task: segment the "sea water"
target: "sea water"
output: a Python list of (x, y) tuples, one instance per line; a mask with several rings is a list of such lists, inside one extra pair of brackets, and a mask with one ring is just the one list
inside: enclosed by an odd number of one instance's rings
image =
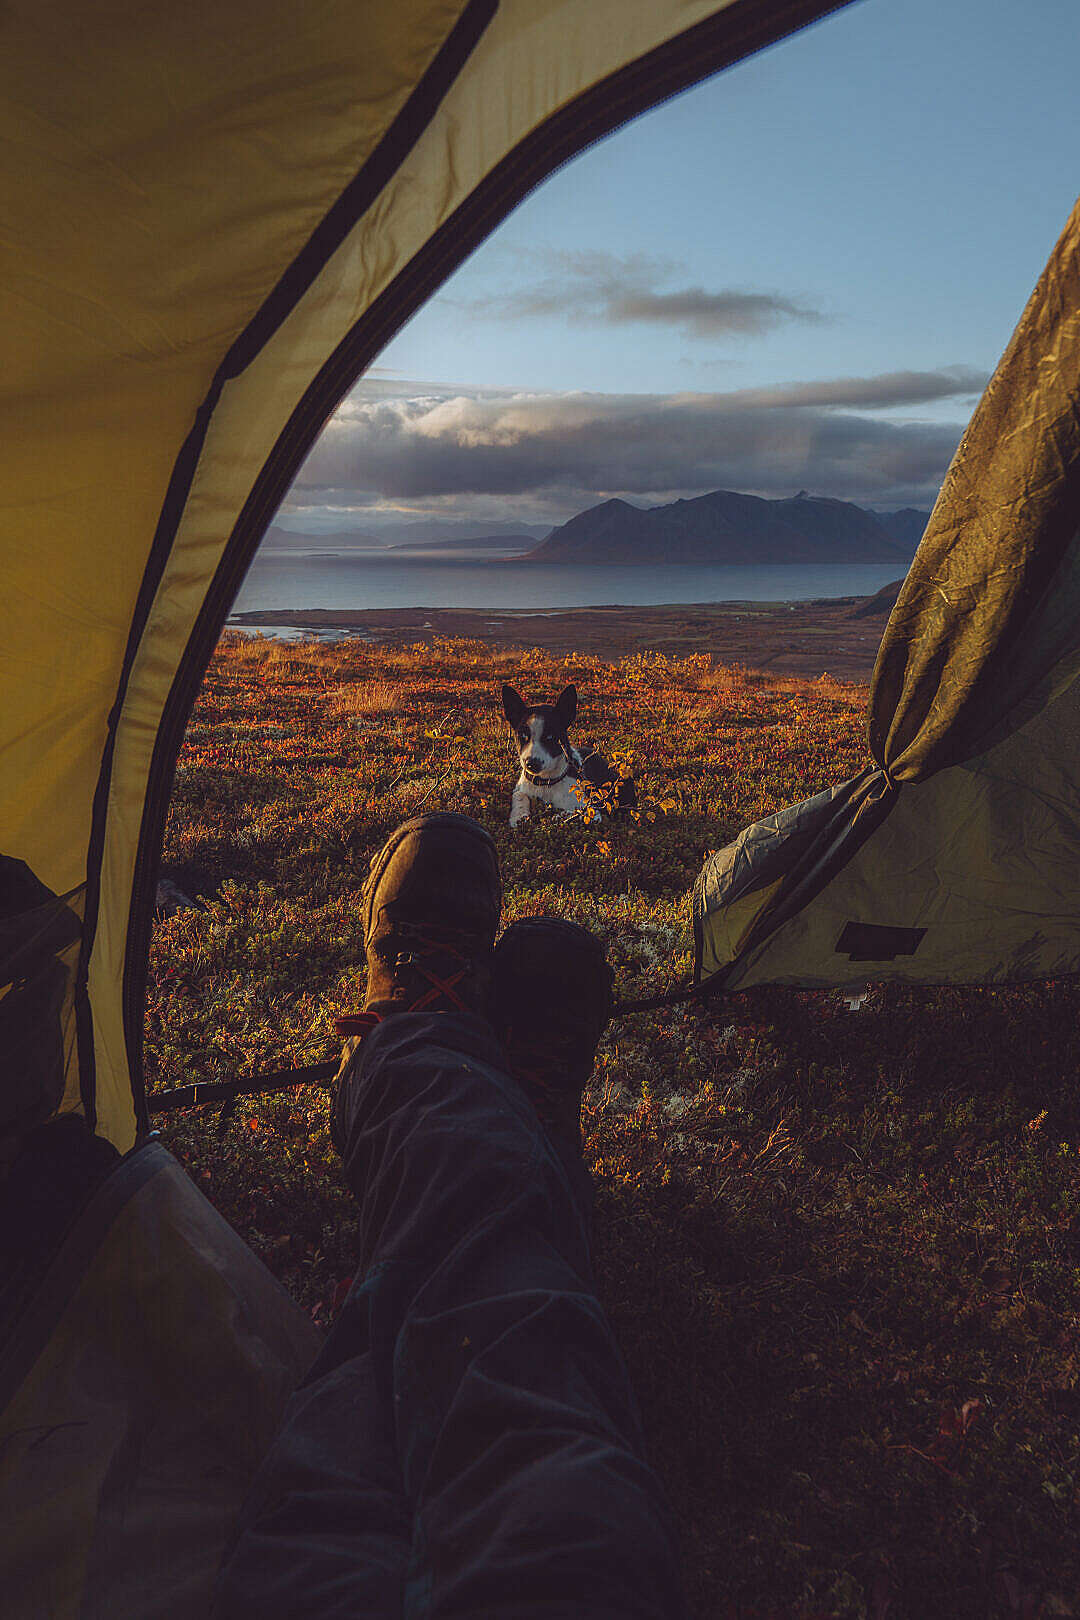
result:
[(348, 554), (316, 553), (298, 550), (258, 553), (234, 605), (235, 612), (417, 608), (546, 609), (607, 605), (635, 606), (743, 601), (790, 601), (869, 595), (904, 574), (904, 563), (764, 565), (760, 566), (532, 564), (456, 553), (452, 559), (427, 555), (389, 558), (379, 553)]

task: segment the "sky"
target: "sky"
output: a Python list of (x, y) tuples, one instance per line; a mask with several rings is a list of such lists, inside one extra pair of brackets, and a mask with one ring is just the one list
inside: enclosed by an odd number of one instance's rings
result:
[(646, 506), (723, 487), (782, 497), (803, 489), (880, 508), (931, 505), (954, 448), (1080, 190), (1080, 136), (1075, 85), (1080, 7), (1066, 0), (862, 0), (635, 120), (565, 166), (532, 194), (393, 340), (336, 413), (295, 484), (278, 522), (300, 531), (384, 530), (397, 522), (435, 516), (551, 525), (614, 495)]

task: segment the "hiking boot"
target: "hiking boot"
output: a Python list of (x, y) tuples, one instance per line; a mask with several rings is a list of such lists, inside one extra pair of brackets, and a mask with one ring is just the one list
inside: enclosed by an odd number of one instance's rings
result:
[(495, 844), (485, 829), (471, 818), (448, 812), (418, 816), (398, 827), (372, 861), (363, 890), (363, 920), (368, 979), (363, 1013), (381, 1018), (397, 1012), (460, 1012), (488, 1016), (491, 950), (501, 909), (501, 885)]
[(580, 1152), (582, 1093), (592, 1073), (597, 1045), (612, 1013), (612, 975), (601, 940), (577, 924), (557, 918), (535, 917), (516, 921), (505, 930), (492, 956), (491, 1021), (507, 1052), (511, 1071), (523, 1086), (545, 1127)]
[(345, 1152), (352, 1063), (365, 1036), (385, 1017), (398, 1012), (459, 1012), (488, 1016), (492, 946), (501, 911), (501, 884), (495, 845), (489, 834), (474, 819), (449, 812), (418, 816), (398, 827), (372, 861), (362, 892), (367, 978), (363, 1012), (336, 1019), (337, 1033), (345, 1038), (341, 1062), (331, 1093), (331, 1139), (340, 1154)]

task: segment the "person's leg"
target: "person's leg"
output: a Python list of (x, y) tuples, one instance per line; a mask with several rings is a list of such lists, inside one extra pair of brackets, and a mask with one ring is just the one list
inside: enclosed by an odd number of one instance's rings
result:
[(674, 1538), (658, 1483), (645, 1463), (639, 1422), (625, 1367), (595, 1293), (589, 1253), (590, 1183), (578, 1159), (555, 1150), (487, 1025), (476, 1019), (435, 1014), (390, 1018), (368, 1038), (349, 1078), (346, 1174), (361, 1203), (361, 1280), (346, 1305), (353, 1335), (371, 1354), (379, 1397), (393, 1413), (403, 1484), (416, 1518), (405, 1615), (557, 1619), (673, 1617), (680, 1612)]
[(245, 1506), (237, 1538), (219, 1579), (214, 1615), (223, 1620), (400, 1620), (412, 1535), (412, 1512), (401, 1486), (391, 1412), (377, 1397), (372, 1358), (350, 1340), (349, 1322), (338, 1320), (310, 1374), (287, 1406), (282, 1427), (259, 1472)]
[(348, 1303), (355, 1336), (372, 1354), (380, 1397), (393, 1408), (403, 1485), (416, 1517), (405, 1612), (407, 1616), (673, 1616), (680, 1611), (673, 1535), (657, 1480), (645, 1463), (639, 1420), (624, 1364), (595, 1294), (590, 1257), (591, 1183), (580, 1158), (580, 1100), (611, 1005), (611, 975), (598, 941), (574, 924), (531, 918), (508, 928), (491, 957), (491, 989), (468, 1009), (386, 1018), (353, 1054), (340, 1079), (337, 1124), (348, 1180), (361, 1203), (361, 1281)]
[[(215, 1613), (219, 1620), (347, 1620), (396, 1620), (401, 1614), (414, 1517), (401, 1483), (392, 1403), (380, 1397), (364, 1314), (349, 1303), (340, 1313), (312, 1370), (290, 1402), (281, 1429), (257, 1477), (219, 1580)], [(373, 861), (363, 897), (363, 925), (368, 964), (366, 1005), (388, 1015), (396, 1005), (471, 1003), (486, 999), (491, 946), (499, 916), (501, 892), (493, 841), (475, 822), (454, 815), (431, 815), (399, 828)], [(416, 928), (432, 914), (445, 925), (433, 947), (430, 927)]]
[[(585, 1006), (596, 972), (595, 941), (576, 958), (567, 924), (547, 954), (547, 982), (541, 937), (516, 924), (500, 943), (503, 1045), (482, 1013), (490, 1010), (473, 948), (486, 926), (440, 958), (435, 933), (422, 927), (428, 884), (417, 887), (407, 907), (381, 856), (366, 891), (370, 1006), (384, 1019), (343, 1065), (335, 1113), (346, 1173), (362, 1207), (359, 1277), (277, 1450), (280, 1459), (303, 1453), (312, 1463), (297, 1492), (288, 1479), (262, 1494), (273, 1510), (251, 1514), (225, 1585), (242, 1601), (245, 1549), (292, 1532), (298, 1505), (318, 1482), (320, 1445), (347, 1460), (353, 1440), (334, 1413), (355, 1361), (374, 1390), (366, 1411), (385, 1415), (412, 1529), (402, 1613), (459, 1620), (667, 1620), (681, 1613), (672, 1529), (658, 1483), (644, 1461), (639, 1421), (623, 1363), (595, 1294), (589, 1255), (590, 1184), (565, 1127), (565, 1097), (543, 1128), (524, 1081), (509, 1070), (507, 1049), (567, 1078), (577, 1102), (603, 1020)], [(350, 1485), (321, 1521), (327, 1535), (366, 1524), (360, 1460), (345, 1466)], [(340, 1612), (336, 1609), (274, 1607), (263, 1585), (257, 1612), (267, 1616)], [(575, 1071), (565, 1039), (576, 1027), (589, 1048)], [(392, 912), (407, 920), (394, 939), (379, 937), (379, 919)], [(390, 1615), (387, 1595), (353, 1609), (354, 1614)], [(313, 1412), (325, 1412), (334, 1442), (311, 1434)], [(437, 870), (461, 869), (460, 851), (443, 849)], [(451, 840), (451, 828), (423, 829), (420, 844)], [(392, 1015), (401, 1002), (426, 1003), (418, 1012)]]

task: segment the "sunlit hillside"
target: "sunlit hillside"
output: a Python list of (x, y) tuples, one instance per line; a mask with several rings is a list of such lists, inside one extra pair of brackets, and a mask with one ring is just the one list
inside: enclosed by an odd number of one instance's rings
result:
[[(596, 1250), (600, 1289), (630, 1364), (653, 1452), (681, 1523), (691, 1612), (699, 1618), (849, 1616), (880, 1620), (1070, 1615), (1080, 1586), (1078, 1332), (1080, 1324), (1080, 996), (1072, 981), (1001, 990), (873, 990), (857, 1010), (838, 994), (771, 990), (620, 1020), (609, 1029), (586, 1109), (587, 1156), (597, 1183)], [(192, 903), (157, 921), (152, 950), (146, 1056), (152, 1090), (311, 1063), (333, 1054), (332, 1020), (363, 999), (358, 893), (370, 858), (396, 823), (425, 809), (451, 809), (481, 818), (499, 844), (509, 919), (543, 911), (574, 918), (603, 934), (624, 996), (653, 994), (686, 981), (690, 962), (688, 891), (705, 855), (754, 819), (855, 772), (864, 763), (863, 688), (714, 668), (708, 658), (621, 660), (496, 653), (473, 641), (391, 650), (351, 642), (333, 648), (227, 638), (214, 659), (180, 757), (165, 847), (166, 876)], [(327, 1137), (327, 1093), (312, 1086), (242, 1103), (220, 1127), (213, 1109), (160, 1116), (165, 1141), (317, 1322), (328, 1324), (353, 1268), (354, 1214)], [(598, 827), (538, 819), (511, 833), (507, 825), (514, 764), (497, 698), (503, 680), (540, 699), (574, 679), (581, 695), (577, 734), (634, 770), (642, 818)]]

